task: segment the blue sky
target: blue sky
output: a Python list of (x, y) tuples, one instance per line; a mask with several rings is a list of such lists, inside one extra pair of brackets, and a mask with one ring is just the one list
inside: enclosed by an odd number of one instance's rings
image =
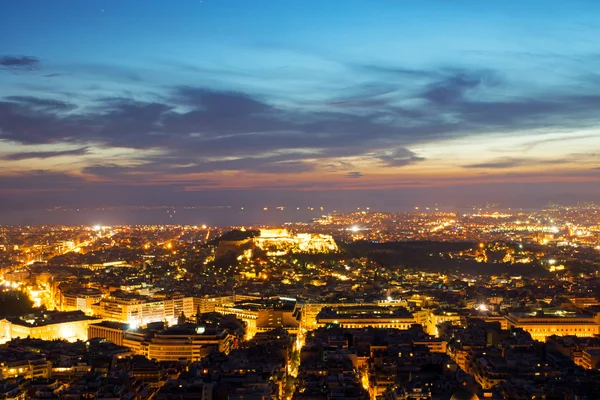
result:
[[(499, 193), (482, 188), (493, 184), (502, 194), (515, 185), (542, 185), (536, 200), (558, 198), (589, 200), (598, 196), (600, 138), (598, 133), (600, 37), (600, 3), (595, 1), (286, 1), (188, 0), (174, 1), (22, 0), (3, 4), (0, 15), (0, 174), (5, 208), (87, 204), (101, 205), (96, 192), (107, 188), (125, 194), (133, 184), (147, 191), (143, 199), (123, 195), (123, 206), (151, 200), (165, 202), (160, 193), (170, 193), (169, 202), (185, 204), (201, 202), (209, 192), (210, 202), (231, 203), (230, 190), (246, 192), (256, 205), (289, 200), (289, 192), (300, 202), (318, 195), (333, 204), (331, 191), (360, 203), (378, 202), (387, 192), (418, 202), (418, 193), (457, 191), (456, 201), (496, 201)], [(507, 202), (532, 202), (521, 191), (519, 195), (499, 199)]]

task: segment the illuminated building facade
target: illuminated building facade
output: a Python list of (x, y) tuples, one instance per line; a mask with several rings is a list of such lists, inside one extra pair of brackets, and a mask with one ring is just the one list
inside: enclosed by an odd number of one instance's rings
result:
[(594, 348), (588, 348), (582, 351), (582, 361), (581, 365), (587, 369), (593, 369), (597, 370), (600, 369), (600, 350), (599, 346)]
[(22, 377), (25, 379), (48, 379), (51, 375), (52, 363), (42, 356), (35, 357), (15, 357), (15, 359), (7, 360), (0, 360), (0, 379), (8, 379)]
[(165, 319), (171, 324), (175, 324), (179, 316), (183, 313), (187, 317), (189, 317), (196, 314), (197, 308), (199, 304), (195, 302), (193, 297), (188, 297), (178, 296), (173, 298), (164, 300), (164, 311)]
[(583, 314), (579, 314), (559, 310), (553, 312), (521, 313), (511, 312), (506, 317), (508, 328), (521, 328), (530, 334), (533, 339), (540, 341), (545, 342), (546, 338), (553, 335), (562, 336), (566, 336), (570, 335), (582, 337), (592, 337), (600, 333), (600, 326), (597, 320), (593, 315)]
[(92, 306), (93, 314), (97, 317), (105, 320), (126, 323), (133, 327), (143, 326), (151, 322), (163, 321), (166, 319), (165, 308), (165, 304), (163, 300), (157, 300), (142, 296), (137, 296), (121, 293), (114, 293)]
[(141, 345), (141, 353), (149, 359), (154, 359), (158, 361), (176, 361), (185, 360), (189, 362), (199, 361), (214, 349), (220, 352), (227, 354), (232, 350), (235, 344), (235, 337), (224, 330), (211, 329), (207, 329), (193, 325), (180, 325), (168, 329), (162, 332), (154, 334), (150, 339), (146, 339)]
[(461, 316), (457, 312), (453, 311), (447, 311), (437, 309), (433, 310), (427, 310), (427, 316), (425, 322), (423, 326), (427, 333), (435, 336), (439, 336), (438, 325), (447, 322), (451, 323), (453, 325), (460, 325), (461, 321)]
[(264, 229), (260, 231), (260, 236), (253, 238), (254, 245), (266, 252), (270, 256), (279, 256), (287, 254), (290, 252), (326, 253), (338, 251), (338, 248), (334, 240), (330, 235), (318, 234), (300, 233), (292, 236), (286, 229)]
[(236, 344), (236, 337), (226, 330), (211, 326), (207, 327), (190, 324), (177, 325), (160, 331), (145, 330), (135, 331), (128, 331), (126, 324), (102, 323), (90, 326), (90, 336), (102, 338), (127, 347), (134, 353), (159, 361), (182, 361), (193, 362), (198, 361), (214, 350), (228, 354)]
[(60, 292), (60, 297), (58, 308), (62, 311), (81, 311), (88, 315), (93, 315), (92, 306), (101, 300), (103, 296), (102, 292), (100, 290), (91, 288), (73, 288)]
[(80, 311), (73, 312), (48, 312), (43, 314), (26, 316), (22, 318), (13, 318), (0, 320), (0, 342), (6, 342), (12, 339), (29, 337), (31, 338), (47, 340), (54, 340), (61, 339), (73, 342), (79, 340), (86, 341), (88, 338), (88, 325), (101, 322), (101, 319), (86, 316)]
[(215, 307), (215, 311), (225, 315), (234, 315), (245, 323), (246, 327), (246, 334), (245, 339), (248, 340), (252, 339), (257, 332), (257, 322), (260, 311), (265, 309), (263, 305), (255, 303), (238, 303), (234, 304), (224, 305)]
[(303, 304), (298, 304), (296, 307), (295, 313), (300, 315), (300, 321), (297, 338), (298, 343), (296, 344), (301, 348), (304, 342), (307, 332), (317, 329), (319, 326), (317, 319), (318, 314), (325, 308), (332, 308), (334, 309), (346, 307), (371, 306), (377, 306), (376, 303), (307, 303)]
[(301, 314), (301, 320), (300, 325), (302, 330), (308, 331), (317, 329), (319, 326), (317, 322), (317, 315), (325, 308), (332, 308), (332, 309), (360, 307), (364, 306), (369, 307), (376, 307), (377, 303), (307, 303), (301, 305), (299, 311)]
[(124, 323), (115, 322), (111, 321), (105, 321), (95, 324), (90, 324), (88, 328), (88, 339), (98, 338), (102, 338), (120, 346), (124, 345), (123, 344), (123, 339), (124, 333), (127, 329), (128, 325)]
[(256, 323), (257, 332), (268, 332), (278, 328), (282, 328), (287, 331), (291, 335), (296, 335), (298, 332), (299, 324), (294, 315), (295, 304), (285, 304), (287, 305), (272, 306), (258, 312), (258, 317)]
[(414, 316), (404, 308), (400, 307), (394, 308), (375, 306), (357, 306), (355, 307), (347, 307), (334, 309), (332, 308), (323, 308), (317, 316), (317, 324), (322, 327), (333, 324), (338, 325), (343, 328), (364, 328), (368, 327), (379, 328), (391, 328), (405, 330), (410, 328), (415, 322)]
[(290, 334), (298, 334), (299, 323), (295, 315), (295, 302), (287, 301), (268, 300), (263, 302), (256, 300), (252, 301), (239, 302), (234, 304), (228, 304), (216, 307), (216, 311), (224, 315), (234, 315), (246, 324), (246, 340), (252, 339), (257, 332), (267, 332), (279, 328), (283, 328)]

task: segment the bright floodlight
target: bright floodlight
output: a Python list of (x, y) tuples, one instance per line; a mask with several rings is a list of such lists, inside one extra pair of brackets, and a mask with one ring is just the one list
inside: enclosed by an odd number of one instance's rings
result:
[(97, 231), (101, 230), (101, 226), (100, 225), (96, 225), (92, 228), (96, 231)]
[(351, 227), (351, 231), (356, 233), (357, 232), (361, 229), (357, 226), (355, 225)]
[(387, 296), (387, 301), (390, 302), (393, 300), (391, 296)]
[(481, 305), (478, 305), (476, 309), (479, 311), (483, 311), (484, 312), (488, 311), (488, 309), (487, 305), (483, 304), (479, 304)]

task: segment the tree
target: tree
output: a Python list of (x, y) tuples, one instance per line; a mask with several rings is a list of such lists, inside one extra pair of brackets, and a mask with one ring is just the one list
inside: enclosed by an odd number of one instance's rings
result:
[(185, 324), (186, 322), (186, 317), (183, 310), (178, 318), (177, 323), (178, 325)]
[(196, 324), (199, 325), (200, 325), (201, 321), (200, 322), (201, 316), (201, 312), (200, 305), (198, 305), (196, 311)]
[(18, 291), (9, 291), (7, 292), (0, 292), (0, 317), (13, 316), (18, 316), (32, 312), (33, 303), (26, 294)]

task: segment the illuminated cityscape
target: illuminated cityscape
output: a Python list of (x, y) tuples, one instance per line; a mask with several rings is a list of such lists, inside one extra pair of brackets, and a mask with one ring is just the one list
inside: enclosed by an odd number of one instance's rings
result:
[[(273, 226), (224, 227), (163, 225), (115, 226), (5, 226), (1, 229), (3, 301), (28, 308), (16, 315), (5, 307), (0, 325), (5, 379), (13, 377), (56, 379), (65, 390), (94, 370), (94, 356), (82, 347), (73, 362), (35, 358), (31, 349), (56, 346), (99, 346), (118, 360), (131, 360), (152, 372), (147, 392), (157, 396), (203, 389), (203, 396), (217, 396), (220, 386), (244, 395), (297, 398), (332, 395), (349, 397), (448, 398), (461, 390), (484, 398), (511, 398), (515, 393), (582, 393), (600, 382), (600, 269), (600, 206), (589, 203), (568, 206), (553, 205), (537, 211), (474, 209), (466, 213), (441, 213), (433, 209), (394, 214), (368, 210), (324, 215), (307, 222)], [(575, 372), (586, 384), (577, 392), (567, 384)], [(260, 381), (252, 372), (268, 366), (268, 380)], [(188, 369), (165, 374), (171, 362)], [(202, 379), (195, 383), (185, 376), (192, 370)], [(44, 367), (35, 373), (31, 359)], [(230, 373), (238, 377), (235, 384), (227, 380)], [(511, 370), (520, 371), (516, 380)]]
[(600, 0), (420, 1), (319, 0), (162, 0), (17, 0), (0, 4), (0, 400), (600, 400), (600, 47)]

